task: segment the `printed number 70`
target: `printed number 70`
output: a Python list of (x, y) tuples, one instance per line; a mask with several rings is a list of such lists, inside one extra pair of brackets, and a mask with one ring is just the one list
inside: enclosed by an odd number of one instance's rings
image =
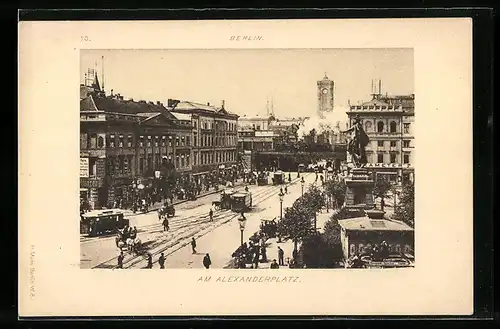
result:
[(81, 36), (81, 40), (82, 42), (85, 41), (89, 41), (90, 40), (88, 36)]

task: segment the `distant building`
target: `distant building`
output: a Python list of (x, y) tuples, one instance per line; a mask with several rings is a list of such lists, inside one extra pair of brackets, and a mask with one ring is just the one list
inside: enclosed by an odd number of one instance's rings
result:
[(325, 112), (332, 112), (334, 107), (334, 81), (330, 80), (325, 73), (324, 79), (317, 81), (317, 90), (318, 106), (317, 113), (320, 118), (325, 118)]
[(357, 105), (351, 105), (348, 114), (351, 126), (357, 115), (361, 120), (365, 131), (370, 139), (370, 144), (366, 147), (367, 163), (366, 167), (371, 169), (375, 172), (377, 176), (382, 175), (386, 176), (390, 181), (414, 181), (414, 132), (413, 128), (414, 120), (414, 94), (408, 95), (395, 96), (383, 95), (380, 93), (373, 93), (370, 101)]
[(206, 174), (223, 171), (233, 168), (237, 163), (237, 146), (238, 140), (237, 125), (239, 116), (226, 110), (224, 100), (219, 108), (208, 103), (204, 104), (188, 101), (182, 101), (169, 99), (167, 103), (170, 113), (180, 119), (191, 121), (192, 126), (191, 137), (192, 143), (191, 147), (192, 155), (192, 174), (197, 181), (204, 179)]
[(239, 136), (238, 141), (239, 150), (246, 151), (272, 151), (284, 145), (290, 145), (297, 142), (298, 137), (297, 132), (299, 128), (303, 123), (306, 118), (299, 117), (297, 118), (278, 118), (273, 115), (262, 117), (257, 115), (255, 116), (243, 116), (238, 119), (238, 128)]

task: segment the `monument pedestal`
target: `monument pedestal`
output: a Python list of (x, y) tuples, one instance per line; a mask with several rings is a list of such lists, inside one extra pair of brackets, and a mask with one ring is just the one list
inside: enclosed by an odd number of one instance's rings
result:
[(370, 174), (367, 169), (363, 168), (353, 168), (350, 175), (344, 179), (347, 187), (344, 206), (345, 208), (355, 210), (363, 210), (372, 209), (375, 207), (373, 194), (374, 182)]

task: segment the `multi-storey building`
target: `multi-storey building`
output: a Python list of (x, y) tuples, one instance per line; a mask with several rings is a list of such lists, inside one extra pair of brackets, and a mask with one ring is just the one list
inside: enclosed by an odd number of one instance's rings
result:
[(165, 188), (164, 181), (171, 178), (174, 171), (189, 171), (191, 167), (189, 141), (191, 129), (190, 122), (179, 120), (167, 110), (161, 102), (153, 102), (126, 100), (120, 95), (106, 95), (100, 88), (97, 80), (91, 88), (81, 85), (80, 116), (80, 177), (81, 197), (87, 199), (93, 208), (110, 207), (118, 199), (125, 203), (131, 203), (135, 193), (140, 193), (137, 189), (142, 187), (156, 190)]
[(191, 121), (191, 130), (192, 174), (196, 181), (200, 181), (207, 174), (219, 173), (224, 170), (233, 168), (237, 163), (237, 147), (238, 137), (237, 129), (238, 115), (237, 115), (226, 110), (222, 101), (222, 107), (216, 107), (209, 104), (211, 103), (203, 104), (187, 101), (182, 101), (169, 99), (167, 104), (171, 114), (179, 118)]
[(414, 181), (414, 169), (413, 165), (414, 151), (414, 137), (413, 133), (414, 115), (414, 94), (399, 96), (391, 96), (379, 94), (373, 94), (372, 100), (358, 105), (351, 105), (349, 113), (347, 111), (351, 126), (357, 115), (361, 120), (365, 131), (370, 139), (369, 145), (366, 147), (367, 163), (366, 167), (372, 169), (377, 175), (385, 175), (392, 181)]
[(272, 130), (269, 129), (273, 119), (273, 116), (266, 117), (262, 117), (258, 115), (251, 117), (244, 115), (238, 119), (238, 149), (244, 151), (250, 151), (255, 150), (259, 151), (266, 150), (271, 150), (275, 147), (273, 145), (274, 140), (278, 135)]

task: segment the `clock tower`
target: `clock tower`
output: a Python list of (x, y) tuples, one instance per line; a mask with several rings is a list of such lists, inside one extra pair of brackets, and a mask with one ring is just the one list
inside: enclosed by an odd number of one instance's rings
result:
[(324, 112), (333, 112), (334, 96), (334, 82), (329, 79), (326, 74), (323, 79), (317, 82), (317, 86), (318, 90), (317, 92), (318, 98), (318, 107), (317, 111), (320, 118), (325, 118)]

